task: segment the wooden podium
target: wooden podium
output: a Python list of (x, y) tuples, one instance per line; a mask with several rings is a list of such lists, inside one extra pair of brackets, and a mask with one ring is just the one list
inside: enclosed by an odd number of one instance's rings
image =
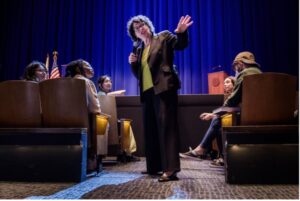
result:
[(224, 94), (224, 84), (223, 84), (226, 77), (228, 76), (226, 72), (222, 71), (217, 71), (219, 72), (208, 73), (208, 80), (209, 94)]

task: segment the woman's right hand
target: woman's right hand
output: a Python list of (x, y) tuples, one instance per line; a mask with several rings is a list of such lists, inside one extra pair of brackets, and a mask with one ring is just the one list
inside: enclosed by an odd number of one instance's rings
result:
[(129, 63), (130, 64), (131, 64), (137, 61), (137, 55), (131, 52), (128, 59)]
[(202, 120), (208, 120), (206, 121), (210, 120), (215, 117), (215, 114), (211, 113), (203, 113), (198, 117)]

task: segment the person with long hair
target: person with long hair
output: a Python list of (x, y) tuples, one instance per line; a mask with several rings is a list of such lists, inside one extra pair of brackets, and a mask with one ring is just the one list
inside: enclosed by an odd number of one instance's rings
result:
[(98, 95), (107, 95), (110, 91), (111, 93), (112, 88), (112, 84), (111, 77), (107, 75), (103, 75), (98, 78)]
[[(132, 154), (136, 151), (136, 143), (132, 129), (131, 124), (130, 127), (130, 131), (128, 136), (126, 136), (126, 137), (130, 143), (131, 146), (125, 148), (127, 149), (123, 151), (125, 158), (122, 157), (122, 155), (118, 155), (120, 156), (118, 157), (120, 161), (124, 161), (128, 162), (135, 161), (140, 161), (140, 158)], [(98, 96), (105, 96), (110, 95), (109, 93), (111, 92), (112, 88), (112, 84), (111, 77), (107, 75), (103, 75), (99, 77), (97, 83), (98, 81)], [(124, 135), (123, 137), (125, 137)]]
[(23, 74), (22, 79), (29, 81), (39, 82), (44, 80), (47, 79), (47, 75), (48, 73), (45, 64), (41, 62), (37, 61), (32, 61), (31, 63), (27, 65), (25, 69)]
[[(199, 158), (201, 159), (206, 158), (207, 151), (211, 149), (211, 145), (214, 139), (217, 139), (217, 145), (220, 152), (222, 152), (223, 149), (221, 131), (221, 122), (220, 118), (217, 114), (211, 113), (203, 113), (198, 117), (202, 120), (208, 121), (211, 120), (211, 123), (199, 145), (197, 147), (193, 149), (190, 147), (188, 152), (182, 153), (180, 153), (180, 157), (185, 158)], [(232, 76), (228, 76), (224, 81), (224, 101), (228, 100), (227, 99), (233, 91), (234, 86), (235, 82), (235, 77)]]

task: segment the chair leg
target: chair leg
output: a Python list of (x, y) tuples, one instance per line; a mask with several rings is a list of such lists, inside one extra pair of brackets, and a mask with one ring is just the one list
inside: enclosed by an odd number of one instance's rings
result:
[(97, 155), (96, 164), (96, 170), (97, 176), (100, 172), (104, 171), (103, 170), (102, 157), (103, 159), (102, 155)]

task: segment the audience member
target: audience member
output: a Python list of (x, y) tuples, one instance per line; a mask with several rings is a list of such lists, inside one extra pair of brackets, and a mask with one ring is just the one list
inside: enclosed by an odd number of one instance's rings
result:
[(86, 61), (81, 59), (70, 62), (66, 67), (66, 77), (71, 77), (77, 79), (81, 79), (85, 81), (86, 85), (87, 96), (88, 108), (90, 113), (99, 114), (100, 114), (101, 111), (96, 88), (93, 82), (89, 78), (93, 77), (94, 73), (93, 69), (90, 64)]
[[(96, 88), (94, 84), (89, 78), (93, 77), (94, 73), (92, 66), (86, 61), (81, 59), (70, 62), (66, 67), (66, 73), (65, 77), (71, 77), (75, 79), (81, 79), (85, 81), (86, 89), (86, 95), (89, 113), (95, 114), (99, 114), (101, 113), (100, 104), (98, 99), (97, 92)], [(88, 155), (87, 172), (90, 172), (96, 169), (97, 165), (96, 159), (96, 155), (92, 149), (91, 145), (93, 141), (93, 140), (90, 135), (88, 138), (88, 144), (89, 148), (88, 151)], [(99, 141), (98, 140), (97, 138), (97, 144), (100, 143), (106, 144), (107, 138), (106, 140), (107, 137), (103, 140)], [(106, 133), (105, 136), (107, 136), (107, 134), (108, 129), (106, 129)], [(99, 149), (97, 146), (97, 150)]]
[(41, 62), (37, 61), (32, 61), (31, 63), (27, 65), (24, 72), (22, 77), (24, 80), (38, 82), (42, 81), (46, 79), (47, 79), (47, 75), (48, 73), (45, 64)]
[(99, 90), (98, 95), (102, 95), (117, 96), (121, 96), (125, 94), (126, 90), (122, 89), (124, 90), (111, 91), (112, 89), (112, 83), (111, 78), (107, 75), (103, 75), (98, 78), (98, 84)]
[[(98, 85), (99, 89), (98, 96), (104, 96), (108, 95), (112, 88), (112, 82), (110, 76), (106, 75), (103, 75), (98, 78)], [(131, 146), (129, 147), (134, 147), (134, 149), (133, 150), (129, 148), (130, 149), (126, 149), (125, 154), (125, 160), (127, 161), (140, 161), (139, 157), (133, 155), (132, 153), (136, 151), (136, 143), (133, 132), (132, 133), (132, 128), (130, 125), (130, 132), (128, 141), (129, 141)], [(124, 160), (120, 155), (119, 160)]]
[(260, 69), (260, 65), (256, 62), (253, 53), (246, 51), (239, 53), (235, 58), (232, 65), (233, 70), (236, 72), (236, 82), (232, 93), (225, 102), (223, 106), (232, 107), (237, 107), (241, 102), (242, 88), (242, 84), (244, 77), (250, 75), (263, 73)]
[[(212, 120), (209, 127), (204, 136), (201, 142), (195, 149), (191, 149), (191, 146), (189, 151), (185, 153), (180, 153), (181, 158), (206, 158), (206, 155), (209, 150), (210, 152), (212, 141), (217, 138), (217, 143), (219, 151), (221, 151), (223, 147), (222, 145), (221, 130), (220, 132), (221, 126), (220, 120), (219, 116), (213, 113), (203, 113), (198, 117), (202, 120), (206, 120), (207, 121)], [(224, 100), (226, 100), (231, 93), (232, 93), (235, 82), (235, 78), (231, 76), (228, 76), (224, 81)], [(210, 156), (213, 158), (216, 156)]]
[(98, 95), (106, 95), (110, 92), (111, 92), (112, 87), (112, 83), (111, 78), (107, 75), (103, 75), (98, 78), (98, 86), (99, 88)]
[[(253, 53), (252, 53), (248, 51), (243, 51), (245, 52), (240, 52), (235, 58), (232, 65), (233, 69), (236, 73), (236, 81), (234, 85), (233, 91), (225, 101), (223, 105), (223, 106), (232, 107), (238, 107), (241, 102), (242, 89), (242, 85), (244, 77), (249, 75), (262, 73), (263, 72), (259, 69), (260, 65), (256, 62)], [(221, 122), (219, 118), (215, 117), (210, 125), (214, 124), (215, 129), (217, 132), (216, 136), (221, 136)], [(201, 153), (201, 149), (197, 148), (195, 149), (183, 154), (180, 155), (182, 156), (192, 156), (197, 157), (202, 154)], [(220, 158), (215, 160), (210, 164), (213, 166), (224, 166), (223, 158), (222, 154), (220, 154)], [(220, 147), (221, 152), (223, 151), (222, 147)], [(218, 143), (218, 146), (220, 146), (219, 144), (223, 145), (222, 144), (222, 143)], [(202, 117), (205, 118), (205, 115)]]

